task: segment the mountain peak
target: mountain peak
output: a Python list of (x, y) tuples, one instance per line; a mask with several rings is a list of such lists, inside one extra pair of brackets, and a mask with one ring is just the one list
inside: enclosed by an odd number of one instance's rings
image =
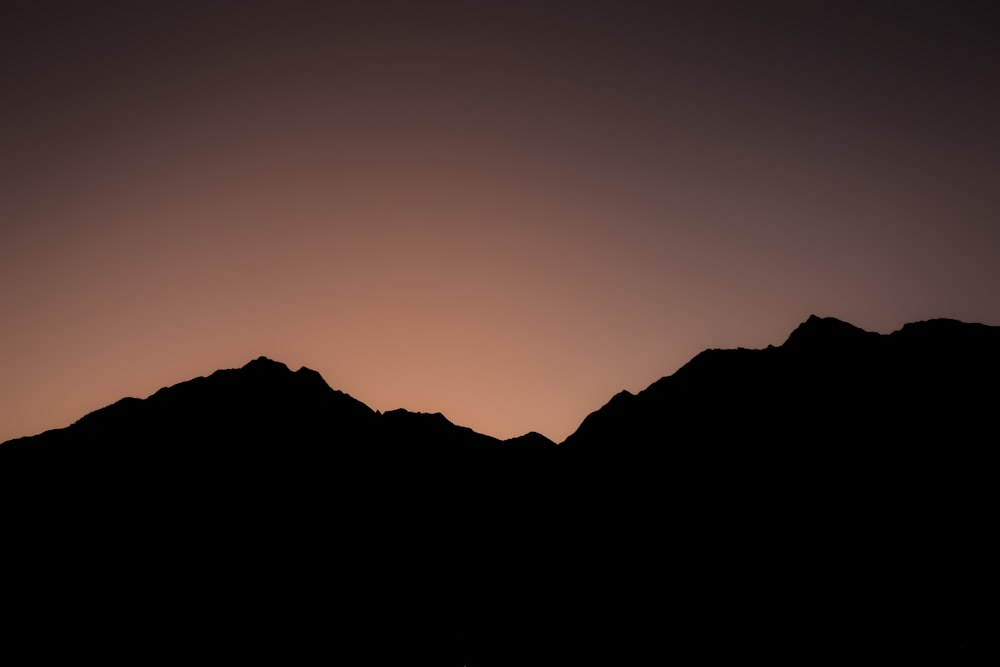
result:
[(262, 355), (244, 365), (243, 368), (249, 370), (261, 370), (265, 369), (274, 370), (282, 370), (289, 371), (290, 369), (284, 363), (276, 361)]
[(789, 336), (783, 346), (792, 348), (815, 347), (824, 347), (846, 343), (850, 343), (879, 335), (876, 333), (870, 332), (833, 317), (820, 317), (812, 313), (808, 319), (797, 327)]
[(505, 444), (526, 447), (553, 447), (557, 444), (539, 432), (531, 431), (527, 433), (505, 440)]

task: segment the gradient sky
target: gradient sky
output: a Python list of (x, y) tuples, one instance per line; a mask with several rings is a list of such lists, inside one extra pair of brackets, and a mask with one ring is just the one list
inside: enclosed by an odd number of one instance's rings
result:
[(531, 3), (327, 3), (323, 12), (291, 1), (267, 3), (41, 2), (0, 9), (0, 169), (0, 440), (65, 426), (102, 405), (263, 356), (319, 370), (330, 384), (377, 408), (442, 412), (453, 421), (505, 439), (534, 429), (559, 442), (620, 389), (638, 391), (708, 347), (777, 345), (812, 312), (885, 333), (913, 321), (941, 316), (1000, 325), (1000, 42), (986, 2), (871, 2)]

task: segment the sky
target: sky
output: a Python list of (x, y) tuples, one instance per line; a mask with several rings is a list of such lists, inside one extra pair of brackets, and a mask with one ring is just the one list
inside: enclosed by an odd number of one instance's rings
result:
[(707, 348), (778, 345), (813, 312), (886, 334), (911, 321), (944, 316), (1000, 326), (1000, 47), (987, 3), (894, 1), (634, 3), (468, 2), (248, 2), (4, 2), (0, 22), (0, 441), (68, 425), (95, 408), (266, 355), (295, 369), (304, 365), (372, 408), (441, 412), (454, 422), (503, 439), (535, 430), (559, 442), (619, 390), (639, 391)]

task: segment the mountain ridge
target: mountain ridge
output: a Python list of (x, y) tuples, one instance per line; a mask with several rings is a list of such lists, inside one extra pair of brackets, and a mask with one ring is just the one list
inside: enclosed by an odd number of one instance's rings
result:
[[(952, 335), (959, 329), (968, 332), (976, 331), (983, 335), (1000, 328), (978, 323), (969, 323), (949, 318), (937, 318), (906, 323), (898, 329), (888, 334), (871, 332), (834, 317), (823, 317), (812, 314), (793, 330), (782, 344), (759, 349), (747, 348), (711, 348), (703, 350), (671, 374), (662, 377), (635, 394), (622, 389), (606, 403), (605, 407), (645, 394), (668, 379), (676, 376), (685, 377), (695, 370), (714, 365), (717, 360), (751, 352), (780, 349), (816, 350), (824, 349), (843, 354), (856, 346), (888, 339), (916, 336), (932, 331), (934, 335)], [(252, 359), (239, 368), (219, 369), (206, 376), (200, 376), (158, 389), (145, 399), (129, 396), (86, 414), (70, 425), (8, 440), (0, 445), (71, 428), (79, 423), (91, 421), (106, 410), (135, 405), (135, 401), (147, 400), (173, 392), (175, 387), (196, 383), (218, 376), (223, 377), (238, 371), (263, 377), (277, 378), (284, 373), (305, 379), (318, 389), (357, 403), (357, 411), (384, 414), (371, 408), (344, 391), (332, 387), (319, 372), (306, 366), (293, 371), (284, 363), (262, 355)], [(502, 442), (531, 440), (539, 443), (538, 435), (553, 444), (563, 444), (573, 440), (591, 413), (584, 417), (577, 429), (559, 443), (533, 431), (503, 440), (484, 434), (480, 435)], [(407, 411), (404, 407), (385, 412)]]
[[(265, 357), (160, 389), (146, 399), (124, 398), (65, 427), (0, 444), (0, 489), (8, 516), (9, 572), (32, 572), (22, 604), (47, 619), (55, 600), (77, 601), (73, 618), (88, 618), (95, 600), (110, 601), (115, 636), (87, 635), (104, 652), (125, 632), (152, 646), (176, 646), (182, 654), (199, 648), (205, 637), (189, 627), (217, 628), (225, 616), (257, 652), (285, 658), (291, 646), (329, 657), (367, 656), (369, 664), (558, 665), (757, 655), (796, 664), (830, 656), (938, 657), (953, 663), (977, 658), (993, 646), (991, 620), (983, 614), (998, 553), (987, 528), (995, 522), (995, 413), (1000, 373), (1000, 328), (943, 319), (912, 323), (890, 334), (872, 334), (841, 321), (816, 317), (803, 322), (780, 346), (706, 350), (636, 394), (620, 390), (559, 445), (535, 432), (503, 441), (453, 423), (442, 413), (373, 410), (304, 367), (296, 371)], [(176, 606), (187, 626), (146, 621)], [(72, 634), (73, 625), (53, 619), (45, 631)], [(53, 597), (38, 597), (39, 581), (53, 584)]]
[[(817, 412), (806, 408), (801, 395), (796, 396), (794, 386), (818, 383), (810, 389), (829, 401), (838, 387), (850, 386), (850, 373), (867, 374), (905, 395), (915, 393), (906, 383), (956, 382), (966, 392), (979, 390), (974, 385), (989, 372), (1000, 370), (1000, 327), (943, 318), (910, 323), (888, 334), (867, 331), (835, 318), (812, 315), (791, 333), (783, 344), (759, 349), (737, 348), (703, 350), (674, 372), (655, 381), (638, 393), (619, 392), (604, 406), (586, 417), (579, 428), (560, 444), (564, 446), (585, 439), (586, 427), (615, 413), (628, 412), (650, 403), (657, 404), (651, 409), (662, 410), (668, 394), (689, 407), (692, 400), (711, 406), (722, 395), (730, 408), (736, 400), (743, 418), (762, 417), (771, 409), (764, 398), (769, 396), (804, 410), (808, 419), (796, 420), (802, 422), (818, 418)], [(633, 429), (632, 437), (645, 438), (639, 431), (657, 431), (648, 421)], [(921, 364), (938, 375), (919, 380)], [(854, 388), (872, 402), (871, 387)], [(737, 398), (733, 392), (746, 392)]]

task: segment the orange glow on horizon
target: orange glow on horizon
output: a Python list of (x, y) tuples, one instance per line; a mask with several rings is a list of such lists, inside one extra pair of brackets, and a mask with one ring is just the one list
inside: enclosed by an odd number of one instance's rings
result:
[[(0, 441), (65, 426), (100, 406), (263, 356), (319, 371), (329, 384), (382, 411), (398, 408), (443, 413), (452, 421), (504, 439), (535, 430), (559, 442), (622, 388), (637, 392), (706, 348), (777, 345), (810, 313), (828, 314), (882, 333), (931, 316), (1000, 324), (998, 163), (1000, 102), (993, 82), (998, 48), (959, 17), (934, 24), (937, 50), (929, 54), (919, 17), (894, 17), (892, 36), (839, 14), (822, 18), (830, 33), (816, 34), (806, 15), (759, 16), (734, 4), (733, 14), (659, 9), (487, 12), (437, 13), (429, 7), (379, 14), (360, 8), (334, 16), (274, 13), (172, 15), (146, 21), (87, 9), (12, 18), (19, 34), (6, 45), (15, 68), (5, 94), (11, 116), (1, 129), (5, 174), (0, 181)], [(981, 54), (970, 63), (953, 43)]]

